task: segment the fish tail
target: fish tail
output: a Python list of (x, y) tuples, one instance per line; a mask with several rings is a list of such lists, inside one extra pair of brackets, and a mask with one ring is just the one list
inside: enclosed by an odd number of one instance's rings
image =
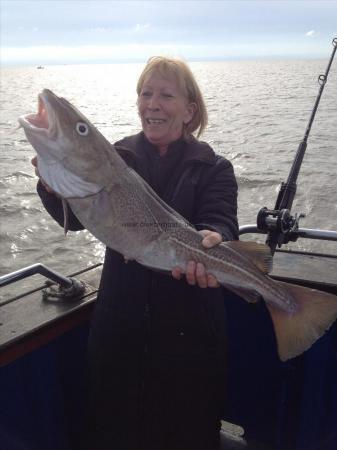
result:
[(267, 305), (269, 311), (273, 322), (277, 344), (279, 356), (282, 361), (298, 356), (313, 345), (315, 341), (321, 337), (330, 327), (337, 318), (337, 296), (325, 292), (283, 282), (278, 282), (283, 289), (287, 290), (294, 299), (297, 305), (296, 310), (292, 313), (288, 313), (281, 310), (268, 304)]

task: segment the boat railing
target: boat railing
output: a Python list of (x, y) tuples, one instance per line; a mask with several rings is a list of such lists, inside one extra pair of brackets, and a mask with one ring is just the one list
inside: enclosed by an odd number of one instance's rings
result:
[[(36, 263), (0, 277), (0, 287), (3, 287), (28, 277), (39, 274), (47, 278), (46, 284), (50, 286), (43, 290), (43, 297), (46, 299), (53, 297), (54, 298), (71, 299), (76, 298), (84, 293), (85, 289), (85, 285), (80, 281), (74, 278), (67, 277), (40, 263)], [(12, 301), (14, 299), (11, 299), (1, 303), (1, 306)], [(56, 289), (52, 286), (52, 282), (56, 283), (57, 287)]]
[(73, 283), (70, 278), (68, 278), (49, 268), (43, 264), (37, 263), (18, 270), (9, 274), (0, 277), (0, 287), (5, 286), (12, 283), (23, 279), (33, 275), (38, 274), (42, 275), (51, 280), (67, 288), (71, 287)]
[[(291, 236), (290, 240), (293, 241), (297, 240), (300, 236), (302, 238), (320, 240), (337, 241), (337, 231), (316, 229), (304, 228), (297, 228), (296, 230), (291, 232)], [(239, 231), (239, 235), (250, 234), (267, 234), (265, 230), (262, 230), (253, 224), (247, 224), (249, 225), (240, 226)]]

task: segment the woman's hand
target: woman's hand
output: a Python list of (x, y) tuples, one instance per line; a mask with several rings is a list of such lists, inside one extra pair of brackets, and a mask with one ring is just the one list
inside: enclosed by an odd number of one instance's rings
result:
[(36, 156), (32, 158), (31, 162), (35, 169), (35, 173), (36, 175), (40, 180), (47, 192), (51, 193), (55, 193), (44, 181), (41, 177), (39, 172), (38, 169), (37, 156)]
[[(186, 266), (185, 274), (187, 282), (191, 285), (197, 285), (201, 288), (215, 288), (220, 286), (216, 278), (212, 275), (207, 273), (203, 264), (201, 263), (197, 263), (194, 261), (189, 261)], [(222, 241), (222, 237), (219, 233), (209, 230), (202, 230), (198, 232), (204, 237), (202, 244), (205, 248), (209, 248), (213, 247), (217, 245)], [(172, 276), (176, 279), (180, 280), (184, 272), (180, 267), (177, 267), (172, 270)]]

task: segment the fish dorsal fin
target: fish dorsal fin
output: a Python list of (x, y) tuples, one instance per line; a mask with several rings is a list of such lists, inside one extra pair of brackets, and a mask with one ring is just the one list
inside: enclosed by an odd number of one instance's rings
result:
[(226, 242), (226, 246), (230, 247), (232, 250), (236, 251), (245, 256), (258, 268), (264, 273), (270, 273), (272, 269), (272, 257), (270, 249), (267, 245), (258, 243), (251, 241), (229, 241), (231, 242)]

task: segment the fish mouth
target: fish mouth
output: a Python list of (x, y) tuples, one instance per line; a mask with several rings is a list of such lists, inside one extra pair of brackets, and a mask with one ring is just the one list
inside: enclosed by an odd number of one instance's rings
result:
[(19, 122), (24, 128), (28, 128), (36, 130), (43, 130), (50, 131), (51, 128), (50, 111), (47, 110), (50, 109), (47, 99), (47, 93), (46, 95), (47, 90), (45, 90), (38, 95), (38, 104), (37, 113), (34, 113), (22, 116), (19, 118)]

